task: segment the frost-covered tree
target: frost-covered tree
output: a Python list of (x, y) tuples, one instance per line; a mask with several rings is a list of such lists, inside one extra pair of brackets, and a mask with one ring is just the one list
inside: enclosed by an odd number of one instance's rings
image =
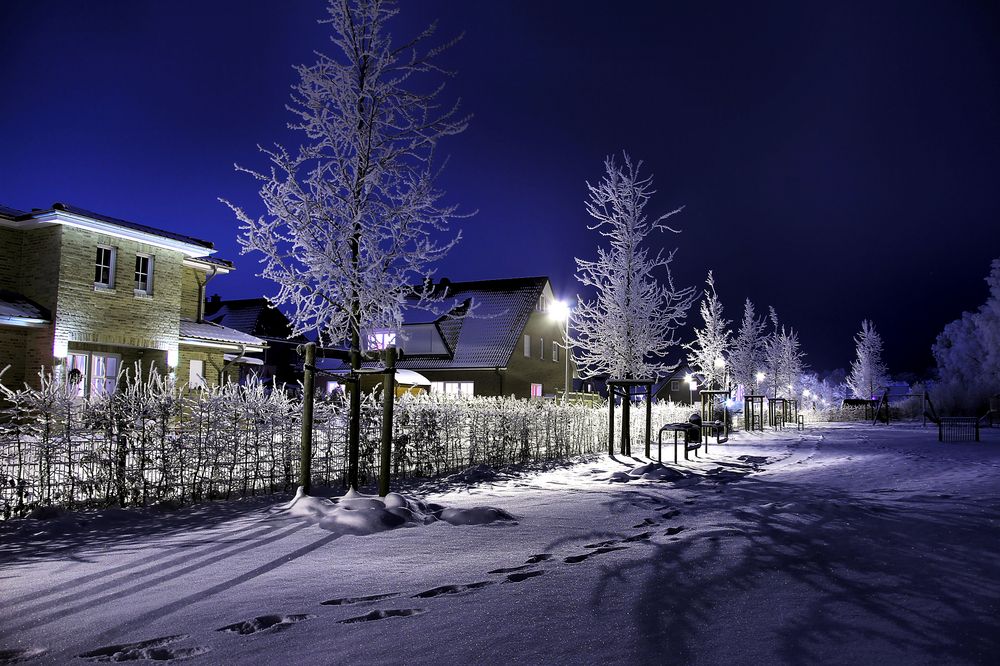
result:
[(757, 383), (756, 374), (764, 368), (765, 321), (763, 317), (756, 317), (754, 306), (751, 300), (747, 297), (744, 307), (744, 314), (730, 353), (730, 370), (734, 384), (743, 386), (746, 392)]
[(948, 324), (938, 336), (932, 349), (936, 361), (940, 380), (939, 390), (935, 391), (935, 401), (949, 411), (979, 414), (984, 410), (989, 396), (1000, 393), (1000, 257), (992, 262), (990, 274), (985, 278), (990, 290), (986, 302), (974, 313), (963, 313), (962, 317)]
[(572, 316), (577, 363), (586, 376), (606, 375), (613, 379), (652, 378), (670, 367), (660, 359), (677, 343), (676, 330), (684, 321), (695, 296), (694, 287), (676, 288), (671, 275), (670, 264), (676, 251), (652, 255), (644, 242), (653, 231), (677, 231), (664, 222), (681, 209), (650, 219), (644, 210), (653, 194), (652, 177), (640, 177), (641, 162), (634, 164), (625, 153), (620, 167), (611, 156), (605, 160), (605, 175), (597, 185), (587, 184), (589, 192), (586, 210), (596, 222), (587, 228), (597, 231), (608, 243), (598, 248), (597, 260), (577, 259), (577, 281), (597, 291), (594, 300), (579, 299)]
[(846, 380), (849, 389), (855, 398), (866, 399), (873, 399), (878, 391), (884, 387), (888, 380), (888, 370), (882, 359), (882, 340), (875, 327), (874, 323), (869, 320), (863, 320), (860, 332), (855, 336), (856, 348), (856, 357), (851, 366), (851, 371)]
[(689, 365), (704, 378), (704, 387), (722, 386), (725, 375), (724, 364), (730, 348), (730, 331), (728, 327), (731, 322), (723, 317), (723, 306), (716, 292), (712, 272), (709, 271), (706, 281), (707, 287), (704, 291), (704, 297), (700, 305), (700, 313), (704, 324), (703, 328), (695, 328), (695, 341), (684, 346), (689, 352), (687, 358)]
[(801, 388), (801, 377), (805, 366), (803, 361), (804, 355), (800, 348), (797, 332), (781, 324), (773, 307), (769, 309), (772, 330), (765, 340), (764, 351), (766, 374), (765, 383), (772, 397), (780, 397), (793, 398), (799, 395)]
[[(434, 25), (412, 39), (397, 42), (387, 31), (398, 10), (393, 2), (378, 0), (329, 0), (327, 12), (334, 52), (330, 55), (319, 54), (317, 63), (296, 67), (299, 78), (288, 107), (296, 119), (288, 127), (301, 133), (301, 144), (290, 150), (281, 145), (261, 150), (271, 162), (267, 172), (236, 166), (259, 181), (264, 214), (254, 215), (225, 200), (240, 221), (242, 252), (260, 253), (261, 276), (276, 282), (279, 291), (268, 299), (275, 306), (285, 306), (295, 334), (316, 333), (322, 344), (348, 344), (354, 369), (359, 368), (362, 334), (372, 329), (399, 329), (403, 306), (410, 298), (430, 299), (429, 290), (410, 287), (432, 273), (432, 264), (449, 251), (460, 236), (449, 231), (456, 207), (442, 204), (442, 192), (433, 185), (439, 168), (434, 160), (439, 140), (465, 130), (467, 119), (459, 115), (457, 105), (442, 104), (441, 74), (446, 74), (436, 62), (438, 54), (452, 43), (434, 45)], [(351, 458), (356, 459), (357, 419), (352, 417)]]

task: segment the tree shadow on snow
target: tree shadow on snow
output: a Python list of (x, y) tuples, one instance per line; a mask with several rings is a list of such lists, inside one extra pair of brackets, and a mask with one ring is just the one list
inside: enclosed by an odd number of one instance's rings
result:
[[(750, 478), (728, 488), (725, 498), (711, 493), (698, 499), (698, 510), (731, 510), (736, 520), (715, 530), (690, 530), (675, 541), (654, 544), (650, 556), (609, 566), (592, 596), (592, 606), (599, 608), (616, 585), (627, 579), (640, 590), (632, 615), (645, 653), (657, 655), (658, 663), (689, 663), (701, 655), (705, 644), (720, 638), (732, 647), (750, 639), (770, 642), (773, 653), (787, 663), (823, 663), (837, 658), (833, 648), (859, 642), (884, 652), (936, 661), (983, 663), (996, 658), (1000, 647), (994, 612), (1000, 602), (1000, 531), (990, 526), (1000, 519), (1000, 506), (964, 503), (938, 497), (870, 498), (835, 491), (813, 492), (802, 486)], [(768, 616), (770, 636), (741, 637), (743, 627), (722, 625), (716, 616), (724, 609), (731, 618), (733, 606), (745, 608), (757, 625)], [(786, 608), (772, 608), (772, 599), (803, 599)], [(789, 582), (791, 590), (772, 588), (777, 582)], [(740, 661), (739, 653), (729, 653), (725, 659)]]

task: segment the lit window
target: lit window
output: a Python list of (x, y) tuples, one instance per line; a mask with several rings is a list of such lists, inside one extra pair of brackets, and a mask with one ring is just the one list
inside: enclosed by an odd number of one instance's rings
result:
[(559, 362), (559, 347), (557, 342), (553, 340), (552, 345), (552, 358), (554, 362)]
[(396, 333), (391, 331), (379, 330), (372, 332), (367, 335), (368, 347), (369, 350), (383, 350), (396, 346)]
[(88, 361), (89, 357), (87, 354), (71, 353), (66, 357), (66, 379), (70, 389), (71, 393), (77, 397), (84, 397), (86, 390), (88, 375)]
[(543, 360), (545, 359), (544, 354), (545, 349), (544, 338), (540, 338), (540, 359)]
[(194, 359), (190, 361), (189, 372), (189, 388), (206, 388), (206, 383), (204, 375), (204, 360)]
[(431, 382), (431, 393), (442, 394), (453, 397), (462, 396), (474, 396), (474, 382), (468, 381), (460, 382)]
[(531, 348), (530, 335), (525, 334), (523, 338), (523, 355), (526, 357), (530, 357), (531, 353)]
[(531, 397), (542, 397), (542, 390), (543, 386), (539, 383), (531, 383)]
[(113, 393), (115, 389), (117, 380), (119, 365), (119, 357), (114, 355), (98, 354), (91, 354), (91, 372), (90, 389), (91, 395), (98, 394)]
[(115, 248), (108, 246), (98, 246), (96, 251), (94, 284), (96, 288), (110, 289), (114, 287)]
[(152, 256), (148, 255), (137, 254), (135, 264), (135, 285), (134, 289), (136, 293), (148, 295), (152, 295), (153, 273), (153, 260)]

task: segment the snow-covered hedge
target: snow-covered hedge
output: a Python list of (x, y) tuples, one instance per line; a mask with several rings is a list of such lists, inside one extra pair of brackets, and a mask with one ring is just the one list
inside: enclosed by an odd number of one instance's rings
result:
[[(0, 513), (5, 518), (45, 506), (124, 505), (195, 501), (289, 490), (296, 484), (300, 446), (301, 401), (282, 391), (271, 391), (257, 382), (193, 390), (155, 372), (143, 373), (132, 367), (119, 380), (119, 392), (82, 399), (72, 397), (65, 384), (43, 375), (38, 389), (0, 387)], [(547, 460), (607, 450), (607, 407), (488, 397), (461, 398), (423, 395), (402, 397), (395, 406), (392, 471), (395, 478), (440, 476), (482, 463), (495, 468), (535, 460)], [(340, 485), (346, 475), (347, 407), (343, 403), (318, 399), (315, 406), (312, 468), (315, 485)], [(381, 397), (368, 394), (363, 400), (360, 468), (362, 483), (373, 482), (377, 475), (381, 420)], [(686, 420), (691, 408), (667, 403), (653, 406), (653, 434), (663, 423)], [(642, 452), (646, 410), (639, 404), (632, 411), (633, 452)], [(621, 408), (616, 410), (616, 430), (620, 432)]]

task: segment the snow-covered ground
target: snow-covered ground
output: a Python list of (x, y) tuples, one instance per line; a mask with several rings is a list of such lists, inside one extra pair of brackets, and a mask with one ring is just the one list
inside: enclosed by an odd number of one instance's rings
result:
[[(403, 663), (954, 664), (1000, 664), (1000, 430), (984, 431), (981, 443), (937, 443), (935, 429), (896, 424), (886, 427), (834, 426), (764, 435), (738, 434), (677, 475), (653, 468), (647, 479), (620, 480), (647, 460), (598, 457), (569, 466), (474, 483), (438, 484), (431, 493), (380, 503), (354, 499), (353, 511), (377, 511), (379, 520), (345, 519), (346, 506), (313, 500), (291, 506), (288, 497), (211, 504), (169, 512), (117, 511), (0, 525), (0, 662), (62, 663), (137, 658), (188, 658), (192, 663), (388, 664)], [(503, 511), (463, 510), (491, 506)]]

